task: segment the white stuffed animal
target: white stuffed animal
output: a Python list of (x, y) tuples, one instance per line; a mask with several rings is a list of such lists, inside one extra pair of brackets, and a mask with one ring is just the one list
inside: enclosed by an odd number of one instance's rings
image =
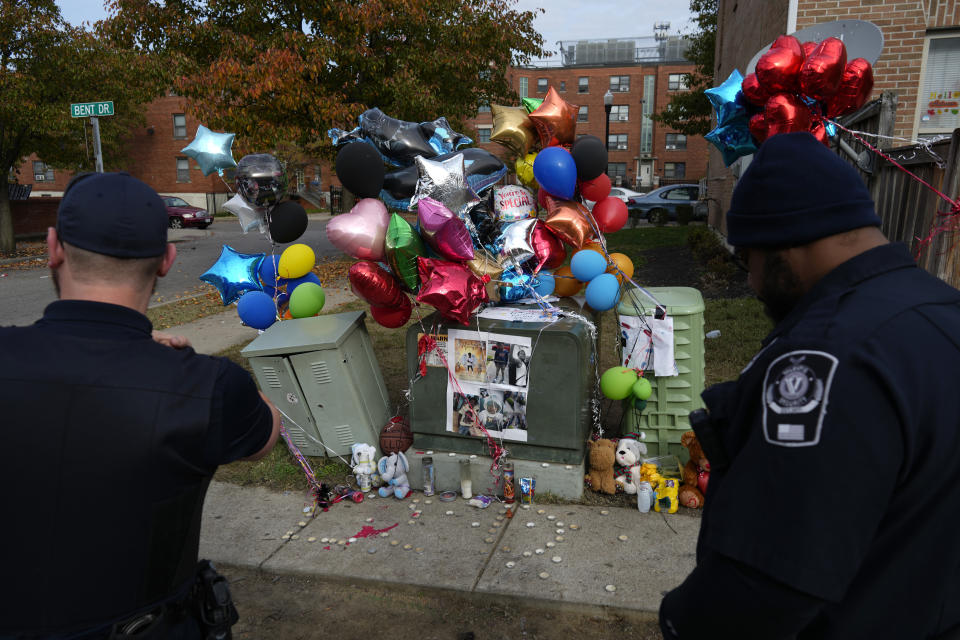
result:
[(647, 446), (640, 441), (645, 439), (645, 434), (641, 432), (637, 434), (630, 434), (617, 442), (615, 457), (617, 463), (625, 470), (615, 477), (616, 484), (627, 494), (636, 494), (638, 484), (640, 480), (640, 467), (647, 452)]
[(374, 447), (365, 443), (356, 443), (351, 447), (352, 455), (351, 464), (354, 475), (372, 475), (377, 471), (376, 460), (377, 451)]
[(381, 478), (386, 485), (379, 488), (378, 492), (381, 497), (387, 497), (392, 494), (399, 499), (405, 498), (410, 492), (409, 482), (406, 473), (409, 469), (409, 464), (404, 454), (401, 452), (381, 457), (378, 463), (378, 468)]

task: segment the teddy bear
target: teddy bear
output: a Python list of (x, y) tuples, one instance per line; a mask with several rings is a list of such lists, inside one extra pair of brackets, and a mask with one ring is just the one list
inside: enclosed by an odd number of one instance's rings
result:
[(589, 454), (588, 456), (590, 471), (585, 479), (591, 489), (596, 492), (600, 492), (612, 495), (616, 493), (616, 486), (613, 472), (616, 454), (616, 448), (614, 442), (609, 439), (602, 438), (595, 441), (588, 441)]
[(409, 465), (404, 453), (400, 452), (381, 457), (377, 466), (381, 479), (386, 484), (377, 491), (381, 497), (387, 497), (392, 494), (399, 499), (405, 498), (410, 492), (409, 480), (406, 473), (409, 469)]
[(693, 431), (688, 431), (681, 435), (681, 445), (689, 450), (689, 459), (683, 470), (684, 485), (679, 492), (679, 502), (688, 508), (699, 508), (703, 506), (710, 473), (710, 465), (696, 436)]
[(372, 446), (365, 443), (356, 443), (351, 447), (352, 453), (351, 464), (354, 475), (371, 475), (377, 471), (376, 454), (376, 449)]
[(640, 467), (647, 452), (647, 447), (641, 440), (646, 438), (643, 432), (627, 434), (616, 443), (616, 461), (622, 471), (615, 478), (617, 488), (628, 494), (637, 494), (637, 484), (640, 480)]

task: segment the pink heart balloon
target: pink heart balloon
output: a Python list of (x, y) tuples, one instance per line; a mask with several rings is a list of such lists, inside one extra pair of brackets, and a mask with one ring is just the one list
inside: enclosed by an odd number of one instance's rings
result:
[(443, 204), (429, 197), (418, 200), (417, 208), (422, 236), (429, 246), (435, 250), (440, 256), (449, 260), (462, 261), (474, 259), (474, 251), (471, 237), (463, 221), (455, 215)]
[(357, 259), (377, 261), (383, 260), (385, 253), (385, 236), (389, 223), (389, 215), (385, 206), (379, 199), (365, 198), (358, 201), (349, 213), (336, 216), (327, 224), (326, 231), (329, 241), (340, 250)]

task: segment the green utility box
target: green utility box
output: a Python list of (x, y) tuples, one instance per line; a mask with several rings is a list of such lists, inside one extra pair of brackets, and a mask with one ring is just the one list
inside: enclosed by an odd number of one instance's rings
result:
[[(596, 386), (596, 355), (589, 325), (575, 318), (564, 318), (551, 322), (522, 322), (474, 317), (469, 327), (452, 323), (435, 313), (425, 318), (423, 325), (444, 343), (449, 330), (474, 331), (482, 335), (495, 334), (528, 338), (532, 348), (526, 392), (526, 442), (503, 439), (502, 443), (513, 458), (579, 465), (584, 458), (586, 444), (592, 428), (591, 396)], [(428, 366), (424, 377), (418, 375), (418, 338), (423, 333), (419, 325), (409, 327), (406, 340), (408, 377), (413, 381), (411, 388), (410, 422), (416, 449), (486, 455), (488, 451), (485, 438), (448, 430), (448, 424), (453, 423), (447, 395), (448, 375), (445, 366)], [(578, 313), (599, 327), (599, 318), (577, 308)], [(451, 367), (455, 366), (453, 355), (447, 357)], [(537, 310), (536, 306), (520, 308)]]
[[(645, 431), (649, 456), (674, 454), (685, 462), (688, 456), (686, 449), (680, 445), (680, 436), (690, 429), (689, 412), (704, 406), (701, 395), (705, 385), (704, 332), (704, 302), (701, 294), (697, 289), (686, 287), (660, 287), (647, 290), (666, 307), (668, 316), (673, 317), (674, 339), (674, 355), (679, 375), (670, 377), (655, 377), (651, 370), (647, 375), (653, 389), (644, 411), (635, 410), (632, 399), (624, 400), (624, 432)], [(634, 289), (625, 295), (618, 308), (618, 314), (636, 316), (639, 311), (652, 318), (655, 310), (653, 303), (638, 290)]]
[(380, 430), (390, 418), (388, 394), (363, 320), (365, 312), (357, 311), (277, 322), (240, 352), (249, 360), (261, 389), (289, 419), (285, 423), (291, 439), (304, 454), (313, 456), (350, 455), (353, 443), (363, 442), (378, 448)]

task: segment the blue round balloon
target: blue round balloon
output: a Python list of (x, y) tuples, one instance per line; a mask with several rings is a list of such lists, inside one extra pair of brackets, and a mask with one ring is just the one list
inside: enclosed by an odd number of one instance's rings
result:
[(258, 273), (260, 279), (264, 286), (265, 292), (268, 287), (273, 287), (277, 286), (277, 265), (279, 264), (280, 256), (273, 254), (265, 256), (260, 265)]
[(247, 325), (260, 330), (266, 329), (276, 321), (276, 307), (271, 296), (261, 291), (250, 291), (241, 296), (237, 304), (238, 314), (241, 320)]
[(617, 305), (620, 295), (620, 283), (615, 275), (607, 273), (602, 273), (591, 280), (587, 285), (585, 292), (586, 301), (589, 306), (596, 311), (605, 311), (610, 309)]
[[(299, 285), (306, 282), (312, 282), (322, 287), (321, 279), (313, 272), (308, 272), (307, 274), (299, 278), (286, 280), (286, 292), (288, 295), (293, 293), (294, 289)], [(280, 282), (285, 282), (282, 278)]]
[(555, 279), (553, 275), (548, 273), (539, 273), (535, 279), (534, 290), (541, 296), (545, 297), (553, 293), (555, 289)]
[(548, 147), (539, 152), (536, 157), (533, 168), (535, 177), (540, 186), (549, 193), (565, 200), (571, 200), (575, 194), (577, 179), (577, 170), (575, 161), (572, 155), (562, 147)]
[(607, 265), (605, 258), (599, 252), (587, 249), (589, 250), (581, 250), (574, 254), (571, 259), (570, 266), (571, 272), (574, 277), (583, 282), (590, 282), (596, 277), (605, 272)]

